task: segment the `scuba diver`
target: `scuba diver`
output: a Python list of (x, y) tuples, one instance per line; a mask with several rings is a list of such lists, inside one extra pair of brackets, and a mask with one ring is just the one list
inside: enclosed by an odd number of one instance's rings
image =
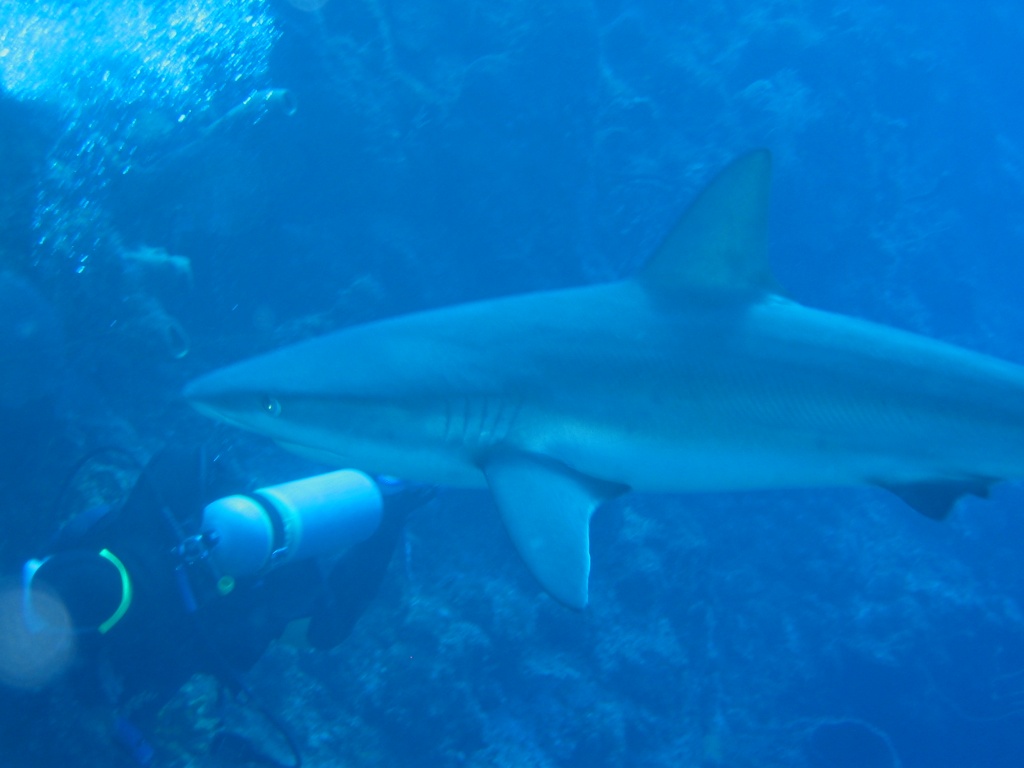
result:
[[(233, 692), (250, 695), (241, 676), (290, 625), (307, 622), (305, 639), (312, 648), (330, 649), (343, 641), (377, 592), (409, 512), (429, 499), (433, 491), (345, 469), (243, 494), (230, 493), (242, 484), (222, 468), (223, 462), (207, 462), (202, 451), (168, 447), (144, 468), (122, 506), (81, 515), (65, 524), (42, 555), (23, 566), (21, 610), (25, 634), (32, 646), (49, 645), (52, 658), (68, 660), (70, 644), (76, 661), (51, 673), (68, 680), (78, 699), (111, 705), (118, 716), (114, 735), (140, 765), (150, 765), (155, 753), (147, 738), (159, 710), (195, 672), (212, 674)], [(298, 748), (274, 715), (252, 701), (288, 742), (298, 766), (302, 763)]]

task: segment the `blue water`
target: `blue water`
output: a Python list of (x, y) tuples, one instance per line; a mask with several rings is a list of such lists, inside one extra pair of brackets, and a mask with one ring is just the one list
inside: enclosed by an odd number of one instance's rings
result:
[[(310, 12), (285, 2), (191, 0), (55, 3), (10, 0), (0, 8), (0, 268), (5, 277), (1, 350), (57, 405), (12, 420), (2, 453), (8, 536), (0, 549), (6, 569), (49, 525), (56, 480), (76, 451), (117, 439), (150, 450), (167, 439), (214, 440), (248, 460), (258, 483), (316, 470), (252, 437), (204, 422), (174, 401), (184, 382), (218, 365), (313, 334), (386, 315), (504, 294), (614, 279), (641, 265), (695, 192), (726, 161), (751, 147), (768, 146), (776, 158), (770, 254), (780, 284), (798, 301), (891, 324), (1024, 363), (1024, 70), (1024, 10), (1012, 3), (544, 2), (439, 4), (333, 0)], [(486, 494), (449, 491), (411, 524), (383, 591), (348, 644), (328, 655), (273, 648), (249, 679), (298, 734), (309, 766), (796, 766), (800, 768), (1000, 768), (1024, 764), (1023, 486), (1009, 482), (986, 501), (968, 500), (942, 525), (922, 518), (882, 491), (805, 491), (687, 497), (627, 497), (599, 511), (592, 525), (591, 607), (576, 615), (548, 599), (517, 560)], [(234, 112), (254, 91), (287, 88), (298, 106), (292, 115), (272, 104)], [(36, 337), (8, 330), (54, 312), (64, 329)], [(67, 731), (58, 704), (42, 708), (43, 734)], [(0, 375), (6, 407), (24, 406), (24, 386)], [(192, 718), (170, 712), (166, 729), (184, 744)], [(105, 764), (100, 744), (61, 764)], [(67, 365), (55, 375), (52, 350), (59, 337)], [(46, 354), (23, 358), (29, 341)]]

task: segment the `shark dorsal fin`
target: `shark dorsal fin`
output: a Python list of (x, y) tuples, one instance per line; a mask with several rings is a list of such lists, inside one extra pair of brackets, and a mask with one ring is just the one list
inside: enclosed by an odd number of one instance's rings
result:
[(771, 178), (771, 155), (767, 149), (759, 149), (740, 157), (718, 174), (700, 193), (644, 267), (634, 277), (650, 295), (669, 299), (690, 295), (734, 296), (739, 295), (751, 297), (779, 291), (768, 265), (766, 251), (768, 209)]

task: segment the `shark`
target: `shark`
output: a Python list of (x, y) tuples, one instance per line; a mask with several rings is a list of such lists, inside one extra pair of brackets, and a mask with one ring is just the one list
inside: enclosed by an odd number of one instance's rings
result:
[(315, 460), (434, 484), (490, 490), (515, 547), (543, 588), (560, 602), (581, 610), (588, 602), (590, 519), (597, 506), (628, 492), (685, 493), (878, 485), (930, 518), (943, 519), (963, 495), (986, 496), (993, 483), (1024, 477), (1024, 367), (910, 332), (805, 306), (783, 295), (766, 257), (772, 156), (762, 148), (734, 160), (701, 191), (643, 267), (616, 282), (503, 297), (400, 316), (337, 331), (213, 371), (189, 384), (183, 394), (200, 412), (263, 435)]

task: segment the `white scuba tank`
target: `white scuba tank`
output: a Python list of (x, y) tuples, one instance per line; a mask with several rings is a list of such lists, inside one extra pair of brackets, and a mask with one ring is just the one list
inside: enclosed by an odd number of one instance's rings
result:
[(376, 483), (364, 473), (350, 468), (256, 490), (250, 494), (228, 496), (212, 502), (204, 508), (202, 532), (213, 543), (208, 555), (222, 575), (233, 577), (250, 576), (287, 562), (314, 556), (335, 554), (369, 537), (378, 527), (382, 513), (382, 495)]

